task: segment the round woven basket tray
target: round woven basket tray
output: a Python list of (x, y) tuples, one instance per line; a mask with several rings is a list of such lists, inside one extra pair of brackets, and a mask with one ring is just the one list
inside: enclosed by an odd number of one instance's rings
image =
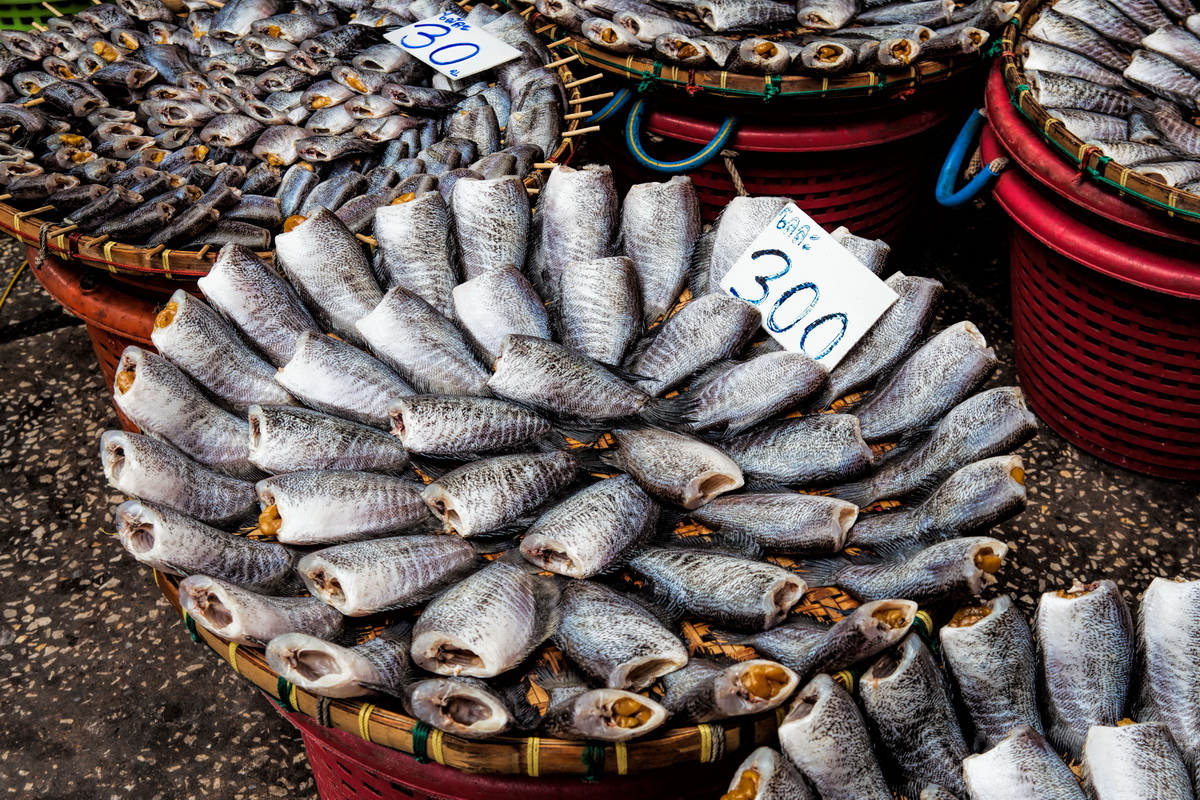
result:
[[(153, 248), (116, 242), (107, 237), (98, 237), (67, 230), (61, 223), (49, 223), (38, 215), (53, 208), (47, 205), (23, 211), (0, 201), (0, 230), (22, 243), (46, 249), (47, 253), (111, 272), (163, 278), (173, 280), (194, 280), (207, 274), (216, 256), (216, 248), (206, 246), (198, 250), (179, 250), (159, 246)], [(569, 164), (573, 158), (577, 147), (575, 137), (589, 131), (581, 128), (581, 120), (593, 113), (584, 106), (593, 98), (587, 98), (580, 89), (600, 77), (598, 73), (582, 79), (577, 79), (571, 69), (572, 63), (555, 63), (569, 94), (571, 107), (564, 116), (565, 128), (554, 153), (525, 178), (525, 184), (530, 194), (536, 194), (545, 181), (544, 172), (557, 164)], [(273, 263), (273, 250), (259, 253), (269, 263)], [(366, 242), (370, 237), (360, 236)]]
[[(919, 85), (941, 82), (970, 71), (982, 59), (979, 54), (964, 55), (942, 60), (921, 60), (905, 69), (883, 72), (860, 72), (824, 77), (793, 75), (755, 75), (712, 70), (696, 70), (638, 54), (623, 55), (598, 47), (580, 34), (559, 26), (541, 16), (527, 0), (503, 0), (506, 4), (519, 10), (528, 17), (537, 32), (550, 38), (553, 46), (568, 57), (577, 55), (580, 62), (618, 77), (639, 82), (646, 88), (659, 84), (693, 93), (702, 92), (723, 97), (771, 100), (775, 98), (798, 99), (820, 99), (865, 97), (915, 88)], [(697, 24), (699, 19), (691, 12), (674, 11), (679, 18)], [(786, 38), (797, 30), (763, 35), (766, 39)]]
[(1098, 148), (1086, 144), (1049, 113), (1035, 98), (1022, 67), (1022, 60), (1016, 53), (1017, 46), (1024, 40), (1024, 32), (1037, 18), (1044, 5), (1043, 0), (1025, 0), (1017, 14), (1001, 31), (1001, 71), (1010, 97), (1015, 107), (1057, 152), (1075, 166), (1079, 173), (1118, 191), (1121, 195), (1142, 204), (1166, 211), (1169, 216), (1200, 223), (1200, 196), (1169, 186), (1162, 182), (1132, 170), (1103, 155)]

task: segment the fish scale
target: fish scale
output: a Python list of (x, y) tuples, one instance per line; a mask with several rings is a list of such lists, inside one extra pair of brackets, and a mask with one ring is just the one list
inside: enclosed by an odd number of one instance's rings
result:
[(390, 409), (394, 425), (393, 431), (410, 451), (424, 455), (462, 458), (523, 448), (551, 431), (551, 423), (540, 415), (522, 406), (496, 399), (432, 395), (420, 395), (398, 399)]
[(1022, 725), (1015, 728), (997, 745), (985, 753), (968, 756), (963, 762), (963, 775), (971, 800), (1085, 800), (1085, 796), (1074, 774), (1064, 761), (1034, 729)]
[(376, 211), (373, 229), (376, 245), (374, 268), (381, 284), (388, 289), (400, 285), (420, 296), (445, 316), (453, 318), (451, 291), (458, 282), (457, 270), (452, 266), (449, 209), (439, 193), (430, 193), (382, 207)]
[(524, 265), (526, 244), (530, 223), (530, 211), (528, 195), (520, 178), (510, 176), (488, 180), (468, 179), (456, 184), (449, 203), (458, 257), (464, 279), (469, 280), (483, 275), (496, 266), (510, 264), (519, 268)]
[(642, 309), (638, 274), (632, 261), (625, 257), (609, 257), (586, 261), (573, 261), (565, 263), (561, 277), (561, 298), (554, 310), (559, 338), (564, 346), (588, 358), (603, 364), (619, 365), (642, 331)]
[(523, 273), (510, 262), (496, 264), (453, 288), (452, 295), (456, 319), (486, 363), (493, 363), (500, 355), (504, 340), (511, 334), (547, 339), (552, 338), (548, 315), (540, 297)]
[(1087, 734), (1082, 765), (1084, 784), (1090, 795), (1098, 800), (1157, 800), (1161, 798), (1175, 798), (1179, 800), (1193, 800), (1194, 795), (1190, 776), (1170, 728), (1164, 724), (1144, 722), (1117, 727), (1093, 726)]
[(267, 472), (280, 473), (309, 469), (344, 469), (389, 472), (401, 471), (409, 465), (409, 454), (395, 438), (377, 429), (313, 410), (295, 407), (273, 407), (251, 406), (249, 410), (249, 460)]
[(644, 322), (648, 325), (667, 313), (674, 304), (683, 288), (692, 255), (692, 249), (701, 229), (699, 201), (690, 178), (677, 175), (666, 182), (637, 184), (629, 189), (622, 202), (620, 235), (623, 253), (628, 257), (637, 273)]

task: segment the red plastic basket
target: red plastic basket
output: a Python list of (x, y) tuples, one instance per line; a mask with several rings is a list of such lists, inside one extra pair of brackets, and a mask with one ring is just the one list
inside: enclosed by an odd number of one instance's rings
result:
[[(111, 392), (121, 352), (128, 346), (133, 345), (153, 350), (150, 338), (155, 310), (166, 301), (167, 296), (149, 292), (143, 293), (131, 285), (120, 282), (105, 274), (49, 255), (40, 268), (32, 268), (35, 276), (50, 296), (68, 312), (84, 321), (101, 371)], [(117, 409), (122, 427), (129, 431), (138, 429)], [(36, 247), (26, 246), (26, 253), (31, 265), (36, 264)]]
[[(645, 124), (646, 132), (665, 140), (645, 147), (666, 162), (686, 158), (714, 138), (731, 108), (740, 108), (736, 131), (726, 147), (738, 153), (733, 163), (748, 194), (788, 196), (827, 229), (843, 225), (859, 236), (898, 240), (932, 176), (932, 160), (940, 142), (942, 125), (966, 112), (965, 94), (958, 85), (905, 100), (874, 98), (868, 100), (836, 101), (806, 108), (804, 114), (775, 113), (758, 103), (749, 114), (747, 103), (699, 109), (700, 101), (667, 101), (653, 96)], [(614, 121), (590, 136), (589, 145), (594, 161), (610, 163), (623, 183), (665, 180), (665, 176), (643, 166), (628, 152), (621, 124)], [(703, 218), (711, 222), (738, 191), (722, 157), (718, 157), (689, 173), (701, 198)]]
[(731, 761), (703, 765), (691, 764), (625, 776), (606, 776), (596, 781), (563, 778), (515, 777), (466, 773), (434, 762), (421, 763), (414, 758), (338, 730), (320, 726), (308, 715), (286, 712), (273, 703), (274, 708), (300, 731), (321, 800), (400, 800), (407, 797), (417, 800), (714, 800), (722, 795), (730, 780)]
[(1137, 472), (1181, 480), (1200, 480), (1200, 252), (1200, 244), (1189, 230), (1123, 201), (1095, 186), (1076, 181), (1070, 168), (1047, 149), (1012, 108), (998, 71), (989, 82), (987, 95), (989, 124), (980, 143), (985, 161), (1007, 154), (1017, 162), (996, 183), (994, 195), (1012, 219), (1010, 242), (1016, 359), (1020, 379), (1033, 408), (1055, 431), (1082, 449), (1102, 459)]

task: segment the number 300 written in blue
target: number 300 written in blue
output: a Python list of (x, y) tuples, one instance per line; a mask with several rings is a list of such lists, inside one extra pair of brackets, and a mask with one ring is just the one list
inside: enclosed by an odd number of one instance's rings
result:
[[(429, 61), (435, 65), (442, 66), (454, 64), (470, 59), (479, 53), (481, 49), (478, 44), (470, 42), (458, 42), (440, 46), (429, 54)], [(447, 26), (435, 23), (421, 23), (413, 27), (423, 29), (436, 29), (433, 33), (426, 30), (415, 30), (401, 39), (401, 45), (411, 50), (423, 49), (432, 45), (440, 38), (451, 33), (452, 29)], [(469, 52), (456, 58), (450, 58), (444, 54), (457, 48), (467, 48)], [(424, 37), (427, 41), (409, 42), (409, 36), (417, 36)]]
[[(784, 333), (795, 327), (810, 313), (820, 300), (820, 288), (812, 282), (804, 282), (790, 288), (779, 296), (766, 316), (764, 325), (771, 333)], [(834, 312), (822, 316), (805, 327), (800, 337), (799, 348), (818, 360), (828, 355), (840, 342), (848, 329), (848, 316), (841, 312)], [(783, 250), (768, 249), (754, 252), (750, 257), (756, 261), (767, 258), (779, 259), (785, 265), (781, 271), (756, 275), (754, 281), (762, 291), (758, 298), (744, 297), (735, 287), (729, 287), (732, 295), (758, 306), (767, 300), (770, 294), (769, 283), (788, 274), (792, 266), (791, 259)], [(811, 335), (819, 342), (829, 333), (814, 336), (818, 330), (825, 332), (833, 330), (832, 337), (817, 354), (811, 354), (806, 346)], [(807, 298), (807, 302), (789, 323), (785, 321), (787, 314), (782, 312), (802, 305)]]

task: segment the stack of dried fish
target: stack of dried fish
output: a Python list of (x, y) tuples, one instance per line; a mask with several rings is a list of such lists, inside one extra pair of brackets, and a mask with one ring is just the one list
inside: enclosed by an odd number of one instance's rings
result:
[(1200, 109), (1200, 14), (1191, 0), (1060, 0), (1043, 8), (1018, 47), (1027, 79), (1036, 99), (1073, 134), (1114, 162), (1169, 185), (1200, 195), (1200, 129), (1193, 120)]
[[(1009, 547), (982, 532), (1025, 508), (1021, 458), (1006, 454), (1035, 434), (1035, 422), (1012, 386), (976, 393), (997, 365), (991, 349), (968, 321), (925, 338), (941, 284), (896, 273), (887, 280), (900, 298), (833, 374), (812, 358), (758, 341), (761, 314), (745, 301), (708, 289), (788, 201), (778, 198), (738, 198), (702, 237), (698, 200), (688, 178), (634, 186), (620, 203), (609, 167), (555, 168), (533, 216), (519, 178), (463, 178), (446, 199), (434, 192), (382, 208), (375, 215), (373, 262), (338, 217), (322, 209), (276, 241), (282, 277), (243, 247), (226, 246), (199, 285), (206, 301), (178, 291), (156, 319), (152, 341), (161, 355), (130, 347), (122, 356), (115, 383), (115, 403), (146, 435), (108, 431), (100, 443), (105, 474), (130, 500), (117, 511), (120, 540), (139, 561), (180, 576), (182, 603), (197, 622), (234, 641), (264, 647), (272, 667), (303, 688), (340, 698), (378, 691), (400, 696), (411, 713), (443, 730), (472, 738), (525, 729), (556, 737), (623, 740), (662, 724), (706, 722), (774, 708), (817, 671), (842, 669), (902, 638), (922, 605), (975, 595), (994, 582)], [(832, 628), (792, 614), (809, 586), (838, 585), (866, 604)], [(751, 645), (763, 658), (734, 662), (689, 653), (680, 634), (683, 615), (708, 622), (725, 645)], [(549, 639), (581, 674), (532, 675), (524, 664)], [(382, 636), (347, 648), (346, 619), (380, 614), (390, 623)], [(834, 235), (878, 271), (888, 246), (838, 230)], [(543, 717), (525, 706), (524, 680), (539, 682), (552, 698)], [(852, 413), (813, 413), (849, 393), (873, 390)], [(859, 515), (859, 507), (884, 498), (907, 500), (904, 510)], [(229, 533), (256, 516), (263, 542)], [(837, 555), (850, 544), (880, 553), (851, 559)], [(851, 500), (794, 491), (820, 485)], [(903, 446), (880, 455), (868, 443), (897, 441)], [(691, 279), (691, 299), (671, 313)]]
[[(862, 675), (857, 706), (849, 693), (823, 673), (802, 688), (779, 731), (784, 755), (762, 747), (740, 765), (723, 800), (850, 798), (891, 799), (893, 789), (913, 800), (1193, 800), (1200, 753), (1200, 675), (1194, 665), (1200, 650), (1200, 628), (1194, 618), (1200, 583), (1155, 578), (1143, 594), (1136, 633), (1129, 609), (1112, 580), (1078, 584), (1041, 595), (1033, 628), (1008, 596), (959, 609), (940, 633), (940, 658), (914, 634), (884, 654)], [(1065, 761), (1081, 764), (1082, 785)], [(961, 713), (956, 713), (951, 694), (959, 698)]]
[(1015, 12), (1018, 4), (1012, 0), (976, 0), (960, 5), (950, 0), (798, 0), (794, 3), (759, 0), (536, 0), (537, 11), (564, 27), (580, 33), (597, 46), (619, 53), (640, 54), (697, 69), (712, 69), (751, 74), (795, 73), (818, 76), (905, 68), (920, 59), (944, 58), (978, 51)]
[(328, 208), (355, 232), (370, 227), (374, 211), (404, 196), (448, 191), (459, 178), (525, 177), (558, 147), (567, 101), (564, 86), (550, 55), (521, 16), (478, 5), (465, 19), (521, 50), (521, 57), (461, 82), (449, 81), (382, 37), (387, 29), (447, 10), (460, 13), (456, 4), (429, 0), (339, 0), (287, 3), (276, 0), (231, 0), (218, 11), (203, 3), (183, 17), (174, 16), (159, 0), (122, 0), (51, 19), (48, 32), (0, 31), (0, 173), (0, 189), (8, 202), (23, 208), (44, 207), (37, 217), (120, 242), (194, 249), (234, 242), (262, 252), (288, 217)]

